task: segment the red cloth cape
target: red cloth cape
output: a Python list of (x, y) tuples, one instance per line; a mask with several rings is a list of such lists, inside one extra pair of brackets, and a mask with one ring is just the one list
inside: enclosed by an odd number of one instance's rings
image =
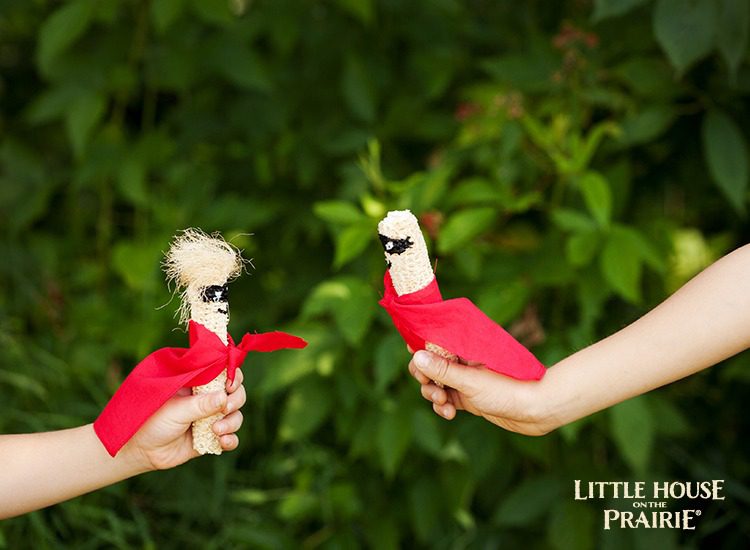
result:
[(266, 352), (291, 348), (300, 349), (308, 345), (303, 339), (279, 331), (257, 334), (245, 334), (239, 345), (235, 345), (230, 335), (226, 347), (218, 336), (200, 324), (191, 320), (189, 324), (190, 348), (163, 348), (155, 351), (142, 360), (125, 379), (94, 423), (94, 430), (108, 452), (113, 458), (121, 448), (159, 408), (181, 388), (203, 385), (214, 379), (226, 368), (229, 381), (234, 380), (235, 372), (250, 351)]
[(466, 298), (443, 300), (435, 277), (428, 286), (416, 292), (399, 296), (394, 289), (389, 273), (386, 269), (384, 280), (385, 293), (379, 303), (390, 315), (397, 329), (408, 345), (415, 351), (425, 349), (425, 343), (430, 342), (439, 346), (467, 361), (477, 362), (496, 372), (521, 380), (537, 380), (542, 378), (546, 370), (533, 354)]

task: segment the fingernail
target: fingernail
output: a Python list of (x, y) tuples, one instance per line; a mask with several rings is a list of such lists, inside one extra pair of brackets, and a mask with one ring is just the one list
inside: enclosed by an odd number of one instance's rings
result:
[(437, 390), (431, 393), (431, 399), (432, 401), (436, 401), (438, 394)]
[(421, 370), (427, 368), (429, 364), (429, 357), (426, 352), (422, 351), (418, 351), (414, 356), (414, 361), (416, 366)]

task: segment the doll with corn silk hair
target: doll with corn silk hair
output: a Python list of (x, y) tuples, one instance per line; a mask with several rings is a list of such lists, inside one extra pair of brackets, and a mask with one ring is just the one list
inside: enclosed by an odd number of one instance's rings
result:
[[(188, 323), (190, 348), (163, 348), (152, 353), (137, 365), (121, 385), (94, 424), (95, 431), (109, 453), (114, 456), (156, 410), (183, 387), (191, 387), (194, 394), (225, 391), (227, 379), (233, 381), (236, 370), (250, 351), (267, 352), (290, 348), (299, 349), (307, 345), (301, 338), (282, 332), (245, 334), (237, 346), (227, 331), (229, 317), (228, 284), (242, 272), (243, 260), (239, 251), (228, 243), (218, 234), (209, 235), (197, 229), (186, 229), (175, 237), (167, 253), (163, 265), (169, 282), (174, 282), (181, 293), (180, 320)], [(200, 454), (222, 454), (218, 436), (212, 430), (212, 425), (224, 415), (218, 413), (193, 423), (193, 447)]]

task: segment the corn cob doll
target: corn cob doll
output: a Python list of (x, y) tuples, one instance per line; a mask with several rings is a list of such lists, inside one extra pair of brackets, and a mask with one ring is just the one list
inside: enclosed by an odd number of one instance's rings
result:
[(380, 303), (389, 313), (402, 336), (415, 350), (424, 348), (450, 360), (472, 365), (481, 365), (496, 372), (522, 380), (537, 380), (543, 377), (546, 370), (534, 355), (466, 298), (443, 300), (430, 264), (425, 242), (417, 220), (410, 211), (390, 211), (378, 225), (379, 237), (384, 248), (388, 269), (384, 279), (385, 293)]
[[(238, 250), (229, 244), (217, 233), (210, 235), (196, 229), (187, 229), (174, 239), (165, 257), (163, 265), (168, 282), (175, 282), (177, 291), (181, 291), (180, 323), (187, 323), (189, 318), (215, 333), (227, 346), (227, 329), (229, 317), (228, 284), (242, 272), (243, 260)], [(201, 454), (222, 454), (218, 436), (212, 430), (212, 425), (225, 415), (219, 413), (192, 423), (193, 448)], [(227, 369), (209, 383), (191, 388), (194, 394), (226, 391)]]
[[(416, 217), (408, 210), (392, 211), (378, 224), (378, 233), (385, 252), (386, 260), (395, 291), (400, 296), (413, 293), (423, 289), (431, 283), (435, 276), (430, 261), (425, 241)], [(425, 349), (455, 362), (460, 360), (456, 355), (430, 342), (426, 342)]]

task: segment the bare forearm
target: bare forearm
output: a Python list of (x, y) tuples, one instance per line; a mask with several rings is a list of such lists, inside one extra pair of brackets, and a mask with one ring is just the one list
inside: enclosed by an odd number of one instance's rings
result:
[(712, 365), (747, 348), (750, 344), (750, 247), (745, 246), (720, 260), (697, 276), (659, 306), (637, 321), (613, 335), (576, 353), (549, 369), (540, 386), (547, 399), (546, 409), (559, 426), (634, 396), (679, 379)]
[(97, 438), (91, 425), (52, 432), (32, 434), (0, 435), (0, 519), (10, 517), (66, 500), (146, 471), (141, 460), (125, 447), (115, 458), (109, 456)]

